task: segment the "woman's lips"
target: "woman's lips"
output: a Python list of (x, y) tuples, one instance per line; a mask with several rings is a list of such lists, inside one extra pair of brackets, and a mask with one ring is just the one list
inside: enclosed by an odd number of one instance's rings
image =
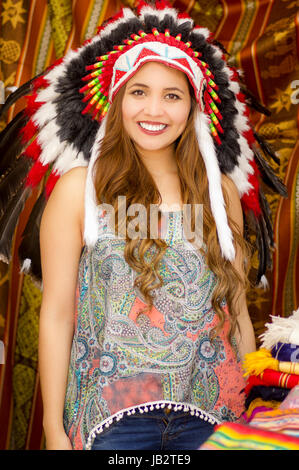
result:
[(147, 129), (141, 126), (140, 122), (138, 122), (139, 129), (148, 135), (159, 135), (165, 132), (168, 127), (168, 125), (162, 123), (146, 122), (147, 125), (155, 126), (164, 125), (165, 127), (161, 129), (157, 130), (153, 130)]

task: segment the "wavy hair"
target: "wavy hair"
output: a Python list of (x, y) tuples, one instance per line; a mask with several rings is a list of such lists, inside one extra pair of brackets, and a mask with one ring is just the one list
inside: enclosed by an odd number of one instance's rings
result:
[[(145, 300), (146, 307), (138, 313), (150, 312), (154, 299), (152, 290), (162, 286), (163, 280), (158, 272), (159, 266), (167, 248), (167, 243), (162, 239), (150, 237), (150, 204), (160, 205), (162, 201), (159, 191), (150, 173), (142, 161), (133, 142), (123, 127), (121, 108), (125, 85), (117, 94), (109, 110), (106, 127), (109, 131), (103, 139), (99, 156), (95, 164), (95, 185), (97, 197), (99, 204), (110, 204), (114, 209), (116, 234), (122, 233), (126, 241), (124, 253), (125, 260), (137, 274), (134, 286), (138, 287)], [(242, 251), (243, 262), (243, 272), (238, 272), (230, 261), (223, 259), (217, 236), (216, 226), (210, 207), (208, 181), (204, 163), (200, 153), (194, 128), (194, 111), (196, 103), (190, 86), (191, 98), (191, 110), (185, 129), (175, 144), (175, 156), (177, 164), (183, 204), (190, 204), (192, 208), (196, 204), (203, 204), (203, 238), (206, 248), (205, 254), (207, 264), (216, 276), (217, 282), (212, 295), (212, 306), (219, 319), (217, 327), (212, 332), (213, 337), (218, 334), (223, 327), (227, 316), (221, 305), (224, 298), (228, 304), (230, 326), (228, 336), (230, 341), (238, 325), (236, 303), (236, 293), (248, 289), (249, 285), (248, 276), (251, 253), (250, 247), (232, 220), (228, 219), (235, 241)], [(147, 225), (143, 227), (145, 236), (134, 238), (128, 236), (124, 219), (118, 227), (118, 196), (125, 196), (126, 211), (131, 204), (141, 204), (147, 209)], [(229, 202), (227, 192), (223, 186), (223, 193), (226, 206)], [(194, 231), (194, 211), (191, 215), (191, 227)], [(127, 216), (128, 224), (133, 216)], [(162, 216), (158, 212), (158, 221)]]

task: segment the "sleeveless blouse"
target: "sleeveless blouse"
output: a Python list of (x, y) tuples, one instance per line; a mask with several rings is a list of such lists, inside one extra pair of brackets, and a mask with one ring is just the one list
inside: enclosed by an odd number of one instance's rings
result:
[[(219, 335), (210, 340), (210, 332), (217, 324), (218, 318), (210, 303), (217, 280), (213, 272), (209, 269), (201, 252), (192, 248), (191, 244), (182, 235), (183, 211), (162, 213), (162, 237), (168, 246), (160, 264), (159, 273), (163, 280), (163, 286), (154, 289), (154, 305), (150, 313), (138, 313), (146, 306), (141, 293), (134, 283), (137, 274), (124, 259), (125, 239), (117, 238), (110, 228), (107, 214), (99, 209), (99, 236), (94, 248), (83, 247), (79, 267), (75, 327), (70, 360), (64, 410), (64, 427), (75, 449), (91, 449), (95, 436), (125, 415), (166, 407), (187, 412), (216, 425), (224, 421), (235, 421), (244, 412), (244, 391), (245, 383), (236, 349), (227, 341), (228, 319)], [(222, 305), (228, 316), (226, 303), (223, 299)]]

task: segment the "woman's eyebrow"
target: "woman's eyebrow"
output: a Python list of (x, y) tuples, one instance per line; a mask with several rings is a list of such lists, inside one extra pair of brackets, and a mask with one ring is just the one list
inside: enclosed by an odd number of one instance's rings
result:
[(150, 87), (146, 85), (141, 83), (134, 83), (127, 89), (130, 89), (135, 86), (146, 88), (148, 88)]
[(181, 89), (177, 87), (170, 87), (163, 89), (166, 91), (178, 91), (182, 93), (183, 95), (184, 93), (185, 92)]
[[(181, 89), (177, 87), (166, 87), (168, 88), (164, 88), (163, 91), (178, 91), (184, 94), (184, 91)], [(135, 86), (137, 86), (149, 89), (150, 87), (144, 84), (140, 83), (134, 83), (128, 88), (130, 89)]]

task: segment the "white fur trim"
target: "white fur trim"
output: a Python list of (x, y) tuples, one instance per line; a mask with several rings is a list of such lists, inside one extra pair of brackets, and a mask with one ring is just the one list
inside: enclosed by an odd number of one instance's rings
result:
[(209, 185), (209, 192), (211, 208), (214, 218), (216, 224), (220, 247), (223, 255), (227, 259), (232, 261), (235, 257), (235, 249), (233, 243), (233, 238), (231, 230), (228, 223), (224, 200), (222, 190), (222, 180), (214, 145), (212, 137), (210, 133), (208, 119), (204, 113), (197, 111), (197, 114), (195, 118), (195, 128), (200, 151), (205, 164)]
[(267, 329), (263, 334), (258, 337), (262, 339), (261, 347), (271, 350), (278, 342), (287, 343), (297, 345), (299, 345), (299, 309), (295, 311), (294, 310), (291, 316), (287, 317), (271, 316), (272, 322), (265, 325)]
[(93, 171), (95, 162), (98, 157), (100, 150), (101, 141), (105, 135), (107, 115), (106, 115), (102, 122), (100, 127), (97, 133), (93, 147), (87, 173), (85, 195), (85, 212), (84, 235), (84, 239), (87, 246), (94, 246), (97, 240), (98, 236), (98, 228), (99, 224), (98, 219), (98, 208), (95, 189), (94, 184), (93, 175)]

